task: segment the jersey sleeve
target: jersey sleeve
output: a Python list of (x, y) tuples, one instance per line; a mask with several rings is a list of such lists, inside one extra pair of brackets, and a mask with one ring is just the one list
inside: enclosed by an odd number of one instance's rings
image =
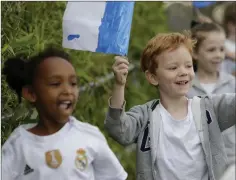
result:
[(110, 180), (124, 180), (127, 178), (127, 174), (115, 155), (110, 148), (106, 141), (105, 140), (103, 141), (99, 141), (98, 151), (96, 155), (95, 159), (93, 163), (94, 169), (95, 179)]
[(16, 166), (15, 162), (17, 158), (16, 151), (14, 149), (14, 144), (10, 141), (12, 140), (9, 140), (3, 145), (2, 150), (2, 179), (5, 180), (15, 180), (17, 176), (16, 167)]

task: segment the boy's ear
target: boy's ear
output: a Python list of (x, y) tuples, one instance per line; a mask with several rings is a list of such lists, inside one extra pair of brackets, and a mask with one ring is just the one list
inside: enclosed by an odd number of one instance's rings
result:
[(33, 90), (31, 86), (26, 86), (22, 88), (22, 97), (32, 103), (36, 102), (36, 95)]
[(155, 75), (147, 70), (146, 69), (145, 74), (146, 78), (149, 83), (155, 86), (159, 85), (158, 84), (158, 81), (156, 75)]

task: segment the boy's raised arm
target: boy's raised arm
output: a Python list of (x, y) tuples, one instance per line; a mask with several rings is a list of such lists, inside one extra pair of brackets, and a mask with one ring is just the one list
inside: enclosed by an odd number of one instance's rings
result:
[(125, 103), (124, 96), (126, 80), (128, 73), (128, 67), (129, 63), (127, 59), (120, 57), (115, 57), (115, 62), (113, 66), (112, 67), (115, 77), (115, 81), (114, 88), (112, 93), (112, 97), (109, 100), (109, 107), (108, 112), (106, 116), (105, 123), (105, 127), (110, 135), (117, 141), (122, 144), (125, 145), (132, 144), (130, 143), (134, 142), (142, 126), (143, 116), (143, 108), (140, 107), (142, 106), (137, 106), (133, 107), (130, 111), (126, 112), (125, 111)]
[(122, 108), (122, 106), (124, 102), (124, 94), (126, 81), (128, 73), (128, 69), (129, 61), (124, 58), (117, 56), (115, 58), (115, 62), (112, 67), (115, 77), (115, 82), (113, 90), (111, 99), (110, 100), (110, 105), (114, 108)]

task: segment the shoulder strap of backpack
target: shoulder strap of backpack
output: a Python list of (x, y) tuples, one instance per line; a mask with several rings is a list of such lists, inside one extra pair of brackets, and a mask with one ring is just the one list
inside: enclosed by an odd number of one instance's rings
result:
[(195, 123), (198, 131), (201, 130), (202, 130), (202, 123), (201, 116), (200, 101), (202, 99), (197, 96), (194, 96), (192, 100), (192, 111)]
[(201, 98), (200, 98), (196, 96), (194, 98), (193, 96), (192, 103), (192, 110), (193, 116), (197, 129), (202, 145), (204, 151), (206, 152), (205, 140), (204, 138), (203, 125), (201, 113), (202, 113), (201, 111), (200, 104)]

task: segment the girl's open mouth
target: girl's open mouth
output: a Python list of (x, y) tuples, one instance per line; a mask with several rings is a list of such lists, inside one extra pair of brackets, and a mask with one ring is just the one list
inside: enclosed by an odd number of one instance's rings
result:
[(66, 110), (67, 110), (72, 107), (72, 102), (70, 101), (63, 101), (59, 103), (59, 108)]

